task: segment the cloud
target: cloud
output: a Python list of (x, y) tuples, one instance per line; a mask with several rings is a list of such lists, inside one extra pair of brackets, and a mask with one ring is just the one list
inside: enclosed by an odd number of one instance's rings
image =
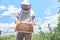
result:
[(0, 23), (0, 30), (4, 31), (2, 30), (6, 31), (10, 31), (14, 32), (16, 25), (15, 27), (15, 23)]
[(57, 12), (57, 5), (50, 5), (45, 11), (44, 13), (48, 16), (53, 14)]
[[(42, 18), (38, 18), (36, 24), (37, 25), (33, 28), (35, 28), (34, 31), (36, 33), (40, 32), (39, 31), (39, 26), (40, 26), (42, 31), (45, 32), (49, 32), (48, 25), (49, 23), (52, 29), (57, 26), (58, 21), (57, 18), (58, 17), (57, 13), (55, 14), (50, 16), (42, 17), (44, 18), (42, 19)], [(43, 20), (44, 20), (45, 21), (41, 21)]]
[(15, 28), (16, 28), (15, 23), (0, 23), (0, 31), (2, 31), (2, 34), (0, 34), (4, 36), (7, 35), (16, 35)]
[(4, 6), (0, 6), (0, 10), (5, 10), (7, 8)]
[(50, 27), (53, 28), (56, 26), (57, 26), (57, 21), (58, 23), (57, 16), (59, 15), (56, 14), (51, 16), (45, 17), (44, 18), (49, 20), (45, 20), (41, 25), (42, 31), (46, 32), (45, 31), (47, 32), (48, 30), (48, 24), (50, 24)]
[[(52, 28), (55, 26), (57, 26), (57, 21), (58, 23), (57, 16), (58, 18), (57, 12), (56, 14), (49, 16), (47, 16), (42, 19), (43, 18), (38, 18), (38, 20), (36, 24), (38, 25), (35, 27), (39, 27), (39, 25), (42, 29), (42, 31), (48, 31), (48, 25), (49, 23)], [(43, 20), (45, 21), (42, 21)]]
[(57, 12), (57, 5), (51, 5), (44, 11), (46, 12), (44, 12), (46, 16), (44, 17), (43, 18), (44, 21), (43, 22), (41, 25), (42, 31), (45, 32), (49, 32), (48, 28), (48, 24), (50, 24), (51, 28), (54, 28), (54, 25), (56, 28), (58, 20), (57, 19), (58, 16), (56, 12)]
[(8, 16), (12, 14), (17, 13), (21, 10), (20, 9), (15, 7), (14, 5), (8, 5), (7, 10), (8, 11), (4, 11), (1, 15), (3, 17), (4, 16)]
[(49, 15), (53, 14), (53, 13), (50, 8), (47, 8), (45, 12), (45, 14)]

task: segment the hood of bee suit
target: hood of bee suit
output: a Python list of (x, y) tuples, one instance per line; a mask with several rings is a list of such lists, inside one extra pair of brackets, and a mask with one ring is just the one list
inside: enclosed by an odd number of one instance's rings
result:
[(31, 5), (28, 0), (25, 0), (20, 4), (24, 5), (22, 4)]
[[(31, 6), (31, 5), (28, 0), (24, 0), (21, 4), (22, 11), (26, 13), (30, 12)], [(28, 7), (26, 8), (24, 8), (24, 5), (28, 5)]]

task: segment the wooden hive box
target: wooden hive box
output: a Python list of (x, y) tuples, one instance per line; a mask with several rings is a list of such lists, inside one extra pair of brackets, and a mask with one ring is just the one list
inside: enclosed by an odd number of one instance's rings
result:
[(20, 22), (16, 23), (16, 25), (15, 32), (19, 32), (28, 33), (32, 33), (33, 31), (33, 25), (34, 27), (33, 23), (31, 23), (21, 22), (19, 23)]

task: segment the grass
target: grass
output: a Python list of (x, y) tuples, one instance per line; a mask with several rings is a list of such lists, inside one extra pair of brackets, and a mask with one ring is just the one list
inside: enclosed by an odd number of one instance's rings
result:
[[(10, 36), (0, 36), (0, 40), (16, 40), (16, 36), (12, 35)], [(39, 40), (39, 34), (33, 34), (32, 39), (33, 40)]]
[[(32, 36), (32, 40), (45, 40), (44, 35), (45, 34), (33, 34)], [(16, 36), (12, 35), (10, 36), (0, 36), (0, 40), (16, 40)]]
[[(48, 33), (42, 33), (40, 34), (33, 34), (32, 36), (32, 40), (60, 40), (60, 33), (50, 33), (52, 34)], [(16, 36), (12, 35), (10, 36), (0, 36), (0, 40), (16, 40)]]
[[(0, 36), (0, 40), (16, 40), (16, 36), (12, 35), (10, 36)], [(32, 40), (40, 40), (40, 35), (38, 34), (33, 34), (32, 36)]]
[(0, 36), (0, 40), (16, 40), (16, 37), (13, 35), (9, 36)]

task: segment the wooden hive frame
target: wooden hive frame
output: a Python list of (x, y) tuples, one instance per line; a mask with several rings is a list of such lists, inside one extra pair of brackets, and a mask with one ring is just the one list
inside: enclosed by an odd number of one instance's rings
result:
[(33, 31), (34, 24), (32, 23), (21, 22), (17, 22), (16, 25), (15, 32), (19, 32), (28, 33), (32, 33)]

